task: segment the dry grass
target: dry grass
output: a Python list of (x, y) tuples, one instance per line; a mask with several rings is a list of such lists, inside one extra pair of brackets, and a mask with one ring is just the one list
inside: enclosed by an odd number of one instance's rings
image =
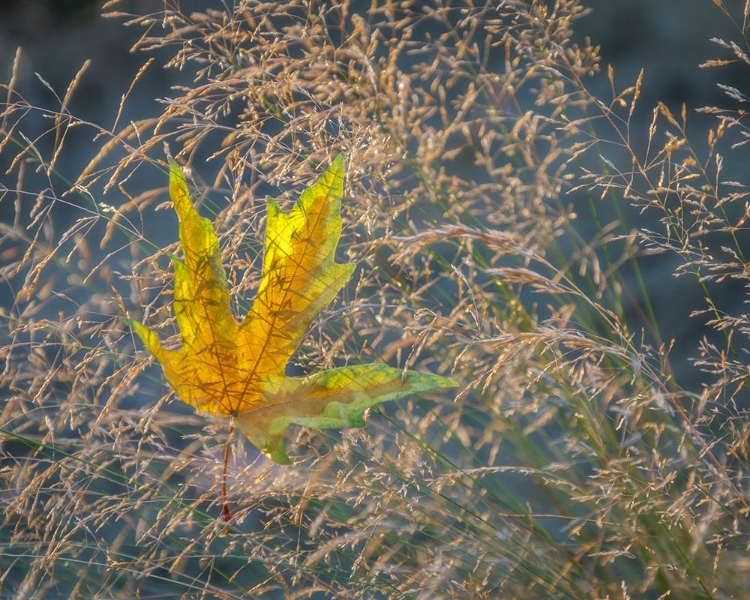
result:
[[(167, 2), (164, 12), (126, 18), (143, 32), (139, 50), (172, 49), (171, 67), (194, 75), (153, 118), (107, 128), (81, 121), (67, 109), (78, 77), (51, 108), (28, 105), (13, 80), (4, 85), (0, 147), (6, 170), (0, 205), (15, 216), (0, 232), (0, 369), (3, 521), (0, 527), (0, 589), (5, 597), (366, 598), (743, 598), (750, 587), (748, 317), (715, 297), (715, 283), (731, 277), (746, 287), (747, 185), (722, 180), (722, 153), (743, 152), (748, 133), (741, 90), (728, 89), (735, 110), (705, 109), (717, 115), (706, 152), (694, 150), (686, 133), (686, 117), (657, 106), (649, 132), (632, 131), (641, 81), (607, 99), (592, 97), (585, 82), (600, 69), (596, 47), (571, 43), (571, 26), (584, 12), (579, 1), (454, 3), (374, 2), (365, 13), (347, 2), (236, 2), (234, 8), (186, 15)], [(296, 466), (275, 467), (237, 439), (231, 469), (232, 534), (226, 535), (219, 517), (221, 455), (227, 424), (192, 414), (170, 392), (119, 316), (144, 317), (173, 334), (168, 253), (176, 250), (176, 227), (166, 205), (165, 147), (193, 168), (192, 186), (205, 214), (215, 216), (239, 310), (246, 308), (260, 275), (264, 194), (291, 200), (338, 151), (348, 156), (345, 258), (360, 265), (351, 285), (325, 314), (297, 353), (301, 369), (377, 360), (454, 376), (464, 388), (383, 406), (370, 415), (367, 429), (334, 434), (296, 429), (288, 441)], [(707, 302), (695, 319), (706, 332), (688, 365), (670, 363), (671, 341), (662, 339), (639, 261), (656, 253), (673, 253)], [(69, 135), (89, 131), (98, 154), (73, 182), (62, 179), (55, 168)], [(747, 63), (746, 12), (726, 15), (739, 23), (737, 44), (726, 42), (728, 59)], [(627, 204), (655, 216), (649, 229), (628, 226)], [(701, 369), (705, 385), (681, 388), (679, 372)], [(33, 135), (27, 125), (41, 113), (50, 127)], [(581, 233), (577, 213), (597, 224), (594, 236)], [(643, 151), (630, 141), (637, 135), (648, 136)]]

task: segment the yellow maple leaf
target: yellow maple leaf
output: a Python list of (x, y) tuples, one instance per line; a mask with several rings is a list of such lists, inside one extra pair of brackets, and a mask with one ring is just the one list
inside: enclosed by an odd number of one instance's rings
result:
[(305, 190), (289, 214), (285, 214), (269, 197), (262, 279), (254, 303), (242, 322), (237, 321), (231, 311), (231, 301), (218, 239), (211, 222), (198, 214), (191, 201), (184, 175), (176, 162), (170, 158), (170, 195), (179, 219), (179, 237), (185, 261), (174, 258), (174, 312), (183, 342), (179, 350), (163, 349), (157, 334), (134, 320), (126, 320), (161, 365), (166, 378), (182, 401), (206, 413), (228, 416), (262, 453), (279, 464), (290, 462), (283, 448), (283, 434), (289, 424), (335, 429), (364, 426), (363, 411), (376, 404), (426, 390), (457, 385), (453, 380), (435, 375), (395, 369), (382, 364), (366, 364), (326, 370), (306, 377), (286, 377), (285, 367), (312, 322), (344, 286), (354, 270), (353, 264), (337, 264), (334, 257), (342, 226), (340, 211), (345, 169), (343, 156), (339, 156), (315, 184)]

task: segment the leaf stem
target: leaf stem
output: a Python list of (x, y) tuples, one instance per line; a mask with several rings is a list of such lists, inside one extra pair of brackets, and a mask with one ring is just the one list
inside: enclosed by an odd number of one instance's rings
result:
[(222, 514), (223, 520), (227, 523), (229, 523), (231, 519), (231, 515), (227, 501), (227, 471), (229, 454), (231, 445), (231, 441), (233, 430), (233, 418), (230, 417), (228, 431), (224, 451), (224, 457), (222, 475), (221, 493), (222, 495)]

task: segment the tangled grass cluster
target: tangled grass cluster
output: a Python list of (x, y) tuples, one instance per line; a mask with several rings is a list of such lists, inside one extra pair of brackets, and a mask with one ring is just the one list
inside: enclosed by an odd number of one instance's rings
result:
[[(172, 52), (166, 66), (149, 57), (127, 93), (140, 94), (139, 80), (148, 69), (178, 69), (190, 75), (153, 117), (107, 128), (80, 119), (68, 109), (84, 70), (50, 108), (27, 103), (14, 75), (2, 88), (0, 153), (4, 168), (0, 207), (12, 217), (0, 228), (0, 467), (3, 514), (0, 530), (0, 590), (3, 597), (366, 598), (743, 598), (750, 587), (750, 402), (748, 373), (750, 320), (736, 297), (729, 301), (718, 286), (730, 279), (746, 290), (747, 184), (723, 177), (724, 156), (746, 151), (745, 92), (726, 86), (729, 108), (705, 108), (716, 117), (705, 149), (696, 148), (685, 131), (690, 115), (655, 106), (649, 131), (632, 131), (643, 79), (619, 92), (613, 70), (601, 69), (595, 44), (572, 42), (572, 26), (586, 11), (580, 0), (479, 2), (373, 0), (367, 8), (351, 0), (243, 0), (187, 15), (171, 0), (155, 14), (121, 15), (116, 0), (104, 8), (143, 33), (134, 50)], [(235, 439), (229, 491), (234, 516), (228, 532), (220, 517), (220, 473), (227, 423), (198, 416), (178, 403), (120, 317), (145, 318), (179, 343), (171, 308), (172, 271), (167, 257), (177, 249), (176, 226), (167, 206), (165, 150), (192, 168), (192, 188), (204, 214), (215, 219), (239, 315), (246, 310), (261, 275), (264, 194), (291, 201), (338, 152), (346, 153), (348, 168), (343, 260), (360, 265), (350, 286), (324, 314), (296, 354), (302, 371), (372, 360), (449, 375), (463, 387), (389, 405), (371, 413), (367, 429), (333, 434), (296, 428), (286, 441), (296, 465), (280, 468)], [(693, 317), (702, 333), (686, 353), (663, 338), (643, 260), (659, 255), (675, 256), (675, 270), (705, 301)], [(736, 14), (714, 1), (737, 25), (737, 39), (724, 41), (724, 58), (706, 64), (717, 69), (732, 61), (749, 67), (748, 7)], [(69, 137), (89, 132), (95, 157), (72, 181), (56, 169)], [(588, 89), (593, 76), (611, 81), (612, 97), (595, 97)], [(633, 207), (648, 217), (649, 226), (629, 225)]]

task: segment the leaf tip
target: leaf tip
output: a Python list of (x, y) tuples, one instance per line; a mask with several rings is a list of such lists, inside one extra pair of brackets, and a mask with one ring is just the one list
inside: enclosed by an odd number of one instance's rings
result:
[(270, 196), (266, 196), (267, 210), (269, 216), (274, 216), (282, 212), (280, 207), (276, 200)]
[(345, 162), (345, 156), (343, 153), (339, 153), (332, 162), (331, 167), (331, 168), (338, 169), (344, 166)]
[(168, 161), (170, 169), (169, 176), (169, 192), (179, 219), (182, 220), (198, 214), (192, 204), (189, 193), (184, 173), (181, 167), (173, 157), (169, 156)]
[(262, 449), (261, 450), (261, 454), (270, 460), (280, 465), (288, 465), (292, 463), (285, 451), (282, 440), (280, 440), (274, 444), (269, 444)]
[(461, 384), (457, 381), (449, 378), (443, 377), (441, 377), (443, 384), (442, 388), (443, 387), (448, 388), (453, 388), (460, 387)]
[(157, 357), (161, 355), (162, 349), (158, 335), (137, 321), (133, 319), (125, 317), (121, 317), (123, 322), (139, 337), (149, 352), (153, 355)]

